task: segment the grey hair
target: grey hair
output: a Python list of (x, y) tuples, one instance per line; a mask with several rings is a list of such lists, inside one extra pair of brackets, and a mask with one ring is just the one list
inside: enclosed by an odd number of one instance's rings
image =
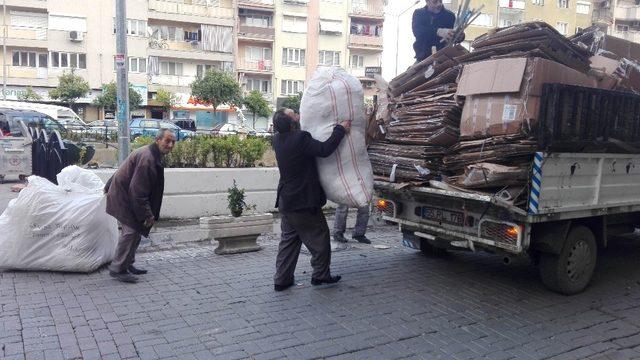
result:
[(173, 131), (173, 130), (166, 128), (161, 128), (157, 133), (155, 138), (156, 140), (160, 140), (164, 138), (167, 132), (175, 136), (175, 134)]

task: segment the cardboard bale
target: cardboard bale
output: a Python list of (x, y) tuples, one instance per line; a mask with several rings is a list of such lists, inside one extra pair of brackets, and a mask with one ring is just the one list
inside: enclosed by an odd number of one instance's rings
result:
[(634, 62), (624, 58), (617, 59), (602, 55), (595, 55), (590, 58), (592, 70), (602, 73), (599, 88), (610, 90), (624, 90), (636, 92), (640, 92), (640, 64)]
[(558, 63), (540, 58), (506, 58), (486, 61), (465, 65), (460, 77), (456, 95), (466, 98), (461, 117), (460, 134), (462, 139), (482, 138), (501, 135), (528, 134), (534, 129), (537, 121), (543, 83), (557, 83), (590, 87), (597, 87), (596, 79)]

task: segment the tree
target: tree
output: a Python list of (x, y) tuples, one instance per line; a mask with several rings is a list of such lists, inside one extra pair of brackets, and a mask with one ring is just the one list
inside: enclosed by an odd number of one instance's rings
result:
[[(103, 86), (102, 94), (96, 98), (93, 102), (94, 105), (104, 108), (106, 112), (107, 111), (116, 112), (117, 94), (117, 87), (116, 83), (112, 81), (112, 82)], [(129, 105), (130, 109), (136, 109), (140, 107), (142, 102), (142, 97), (129, 83)]]
[(89, 84), (80, 76), (74, 74), (73, 70), (70, 72), (66, 72), (59, 76), (59, 84), (57, 88), (49, 91), (49, 98), (57, 100), (72, 106), (78, 98), (86, 96), (91, 91)]
[(255, 130), (256, 114), (264, 117), (268, 117), (271, 112), (268, 101), (266, 101), (261, 93), (256, 90), (252, 90), (249, 95), (244, 98), (243, 103), (247, 108), (253, 115), (253, 127)]
[(178, 96), (172, 92), (162, 89), (158, 89), (156, 96), (156, 101), (161, 104), (164, 111), (168, 113), (172, 110), (170, 109), (175, 106), (179, 100)]
[(289, 96), (283, 101), (282, 106), (286, 108), (289, 108), (293, 110), (297, 113), (299, 114), (300, 108), (300, 104), (302, 97), (302, 93), (298, 93), (297, 95)]
[(227, 104), (231, 106), (241, 104), (242, 102), (241, 89), (234, 75), (214, 69), (211, 69), (201, 78), (194, 81), (191, 85), (191, 92), (196, 101), (213, 106), (214, 112), (219, 104)]
[(31, 88), (33, 87), (28, 86), (25, 92), (20, 94), (18, 97), (18, 100), (25, 101), (32, 101), (36, 102), (38, 101), (42, 101), (42, 97)]

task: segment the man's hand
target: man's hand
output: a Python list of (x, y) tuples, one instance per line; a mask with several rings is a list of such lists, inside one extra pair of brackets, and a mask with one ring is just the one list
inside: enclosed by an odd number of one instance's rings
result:
[(351, 120), (345, 120), (341, 122), (340, 122), (339, 126), (340, 125), (344, 128), (346, 133), (349, 133), (351, 126)]
[(143, 225), (145, 228), (150, 228), (154, 225), (155, 221), (155, 218), (153, 217), (146, 219)]
[(442, 38), (442, 41), (451, 42), (452, 38), (453, 40), (454, 33), (453, 29), (442, 28), (438, 28), (440, 29), (437, 29), (437, 35)]

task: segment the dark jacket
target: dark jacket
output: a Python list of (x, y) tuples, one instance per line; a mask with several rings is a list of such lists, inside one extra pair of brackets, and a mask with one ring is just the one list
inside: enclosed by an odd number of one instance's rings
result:
[(326, 204), (326, 196), (320, 184), (315, 157), (328, 157), (335, 151), (345, 134), (345, 130), (342, 126), (336, 125), (330, 138), (323, 142), (313, 139), (309, 132), (298, 130), (276, 133), (273, 140), (273, 145), (276, 155), (280, 176), (275, 207), (284, 212), (318, 209)]
[(440, 50), (446, 46), (446, 42), (441, 42), (442, 38), (436, 35), (439, 28), (453, 29), (455, 22), (455, 15), (450, 11), (443, 8), (438, 14), (434, 14), (425, 7), (420, 9), (415, 10), (413, 14), (412, 25), (413, 33), (416, 39), (413, 45), (416, 60), (421, 61), (432, 55), (432, 46), (436, 46), (436, 50)]
[(146, 238), (151, 230), (142, 226), (146, 219), (153, 217), (157, 220), (160, 212), (164, 188), (164, 167), (162, 155), (157, 145), (154, 143), (134, 151), (118, 169), (105, 187), (107, 198), (106, 212), (114, 217), (120, 222), (135, 229)]

